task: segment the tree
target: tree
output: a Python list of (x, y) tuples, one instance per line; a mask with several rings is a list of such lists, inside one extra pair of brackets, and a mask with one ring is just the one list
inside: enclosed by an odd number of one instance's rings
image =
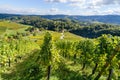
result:
[(47, 66), (47, 80), (49, 80), (50, 79), (51, 69), (52, 55), (51, 49), (52, 47), (51, 43), (52, 37), (49, 32), (47, 32), (44, 37), (44, 41), (41, 47), (40, 53), (37, 59), (37, 61), (41, 60), (40, 61), (43, 65)]
[(73, 42), (72, 47), (72, 52), (73, 52), (72, 56), (73, 54), (74, 64), (76, 64), (76, 61), (77, 57), (80, 53), (80, 47), (78, 46), (80, 46), (79, 42)]
[(72, 43), (70, 41), (60, 40), (62, 41), (57, 41), (56, 44), (55, 44), (57, 49), (59, 50), (59, 54), (63, 56), (65, 58), (71, 57), (70, 56), (70, 51)]
[(114, 43), (114, 41), (111, 37), (113, 36), (108, 35), (110, 36), (104, 35), (100, 38), (100, 39), (102, 43), (103, 43), (101, 47), (101, 51), (105, 51), (103, 52), (108, 54), (107, 55), (106, 61), (101, 70), (95, 78), (94, 80), (98, 80), (101, 76), (102, 74), (106, 69), (107, 68), (110, 66), (109, 71), (109, 75), (107, 79), (110, 80), (111, 76), (111, 75), (113, 71), (111, 64), (112, 61), (117, 54), (118, 56), (118, 52), (120, 52), (120, 44), (118, 43)]
[(86, 65), (86, 63), (90, 62), (91, 58), (92, 60), (91, 55), (93, 54), (94, 50), (94, 44), (92, 40), (87, 39), (85, 40), (80, 41), (80, 48), (82, 52), (81, 55), (82, 60), (83, 58), (83, 65), (82, 69), (83, 71)]

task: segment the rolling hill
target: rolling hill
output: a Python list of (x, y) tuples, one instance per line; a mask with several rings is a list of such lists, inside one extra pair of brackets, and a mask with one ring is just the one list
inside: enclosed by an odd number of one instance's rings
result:
[[(120, 15), (96, 15), (88, 16), (74, 15), (26, 15), (29, 16), (35, 16), (49, 19), (58, 19), (59, 18), (60, 19), (67, 18), (80, 21), (84, 21), (87, 22), (85, 21), (90, 22), (97, 22), (95, 21), (100, 22), (114, 24), (120, 24)], [(3, 19), (15, 16), (19, 17), (17, 16), (23, 16), (25, 15), (13, 14), (5, 14), (1, 13), (0, 15), (0, 19)]]
[[(19, 23), (26, 25), (34, 26), (34, 28), (45, 29), (55, 31), (61, 31), (63, 28), (63, 26), (65, 30), (80, 36), (90, 38), (95, 38), (101, 36), (103, 34), (110, 34), (116, 36), (120, 36), (119, 33), (120, 35), (120, 26), (118, 25), (112, 25), (115, 24), (120, 24), (120, 16), (118, 15), (112, 15), (96, 16), (77, 16), (61, 15), (15, 15), (8, 14), (7, 15), (8, 17), (2, 19), (9, 22), (6, 23), (4, 21), (3, 24), (1, 22), (0, 26), (3, 26), (4, 23), (4, 28), (0, 28), (1, 29), (1, 33), (4, 32), (10, 32), (7, 30), (15, 29), (19, 28), (19, 25), (15, 25)], [(14, 22), (13, 26), (9, 20), (10, 21)], [(1, 15), (6, 15), (5, 13)], [(9, 27), (6, 28), (6, 26), (9, 26)], [(10, 26), (8, 25), (11, 25), (11, 28)], [(111, 24), (106, 24), (109, 23)], [(103, 23), (100, 23), (101, 22)]]
[(24, 25), (13, 22), (7, 21), (0, 21), (0, 35), (5, 33), (8, 34), (13, 34), (17, 32), (24, 32), (25, 29), (29, 27), (29, 26)]
[(67, 15), (44, 15), (40, 17), (50, 19), (63, 18), (68, 18), (74, 20), (83, 21), (87, 22), (85, 21), (90, 22), (100, 22), (105, 23), (116, 24), (120, 24), (120, 15), (100, 15), (96, 16), (98, 15), (88, 16), (84, 16), (76, 15), (78, 16), (74, 15), (71, 16)]

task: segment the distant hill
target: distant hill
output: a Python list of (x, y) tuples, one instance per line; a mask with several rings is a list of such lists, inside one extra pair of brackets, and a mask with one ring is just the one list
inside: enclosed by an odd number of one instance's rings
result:
[(22, 15), (12, 14), (6, 14), (0, 13), (0, 19), (2, 19), (15, 16), (20, 16)]
[[(22, 25), (21, 24), (33, 26), (33, 28), (31, 29), (38, 28), (41, 30), (47, 29), (48, 30), (49, 30), (61, 32), (64, 28), (66, 32), (67, 31), (68, 31), (77, 35), (84, 37), (91, 38), (95, 38), (101, 36), (103, 34), (109, 34), (117, 36), (120, 36), (120, 20), (120, 16), (118, 15), (112, 15), (96, 16), (76, 16), (60, 15), (22, 15), (6, 14), (0, 14), (6, 17), (2, 17), (0, 18), (4, 20), (0, 20), (1, 21), (5, 21), (5, 22), (1, 22), (0, 25), (0, 31), (1, 33), (5, 32), (9, 33), (9, 31), (11, 31), (10, 33), (14, 31), (18, 28), (20, 27), (17, 27)], [(114, 24), (119, 24), (119, 25), (112, 25)], [(106, 24), (106, 23), (110, 23), (111, 24)], [(7, 20), (9, 22), (6, 22)], [(10, 26), (11, 24), (11, 28)], [(18, 24), (19, 22), (19, 25)]]
[[(87, 22), (85, 21), (90, 22), (97, 22), (95, 21), (105, 23), (116, 24), (120, 24), (120, 15), (100, 15), (86, 16), (73, 15), (69, 16), (71, 15), (27, 15), (30, 16), (35, 16), (49, 19), (59, 19), (68, 18), (74, 20), (83, 21)], [(9, 17), (18, 16), (23, 16), (25, 15), (13, 14), (0, 14), (0, 19), (9, 18)]]
[(91, 16), (75, 16), (61, 15), (44, 15), (40, 17), (50, 19), (63, 18), (68, 18), (74, 20), (82, 21), (93, 22), (97, 22), (95, 21), (105, 23), (116, 24), (120, 24), (120, 15), (103, 15), (95, 16), (97, 15)]

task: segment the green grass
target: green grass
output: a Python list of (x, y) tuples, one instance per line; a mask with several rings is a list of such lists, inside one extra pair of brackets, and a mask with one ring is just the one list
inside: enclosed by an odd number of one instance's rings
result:
[(84, 38), (77, 35), (73, 34), (69, 32), (66, 32), (65, 35), (65, 40), (69, 40), (76, 41), (83, 39)]
[(20, 24), (14, 22), (6, 21), (1, 21), (0, 24), (1, 27), (6, 27), (8, 29), (12, 30), (16, 30), (22, 28), (24, 28), (24, 26)]
[[(36, 36), (31, 35), (33, 36), (30, 36), (31, 39), (36, 40), (37, 40), (37, 43), (40, 44), (42, 43), (44, 38), (45, 32), (49, 32), (52, 36), (52, 40), (55, 41), (60, 40), (61, 34), (60, 32), (50, 31), (43, 31), (39, 32)], [(79, 40), (83, 39), (83, 37), (78, 36), (69, 32), (65, 32), (64, 35), (64, 40), (78, 41)]]
[[(26, 28), (30, 27), (31, 26), (23, 25), (18, 23), (7, 21), (0, 21), (0, 35), (5, 35), (6, 34), (11, 35), (12, 34), (16, 34), (17, 32), (24, 33)], [(68, 32), (65, 32), (64, 35), (65, 35), (64, 40), (75, 40), (73, 41), (78, 40), (82, 39), (82, 37), (81, 37)], [(46, 31), (42, 31), (36, 34), (38, 35), (35, 36), (30, 36), (31, 39), (37, 40), (37, 43), (41, 43), (43, 41), (44, 35)], [(60, 39), (61, 33), (60, 32), (50, 31), (47, 32), (51, 32), (50, 33), (52, 36), (52, 40), (55, 41)]]
[(5, 32), (7, 28), (5, 27), (0, 27), (0, 34), (4, 33)]
[(7, 21), (0, 21), (0, 35), (5, 34), (13, 34), (17, 32), (24, 32), (25, 29), (29, 27), (30, 26), (23, 25), (18, 23)]

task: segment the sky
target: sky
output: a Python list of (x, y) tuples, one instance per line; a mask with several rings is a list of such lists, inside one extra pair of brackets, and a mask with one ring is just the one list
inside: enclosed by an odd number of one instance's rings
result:
[(27, 14), (36, 15), (54, 15), (58, 14), (71, 15), (120, 15), (120, 0), (0, 0), (0, 13), (18, 14), (22, 14), (29, 15)]

